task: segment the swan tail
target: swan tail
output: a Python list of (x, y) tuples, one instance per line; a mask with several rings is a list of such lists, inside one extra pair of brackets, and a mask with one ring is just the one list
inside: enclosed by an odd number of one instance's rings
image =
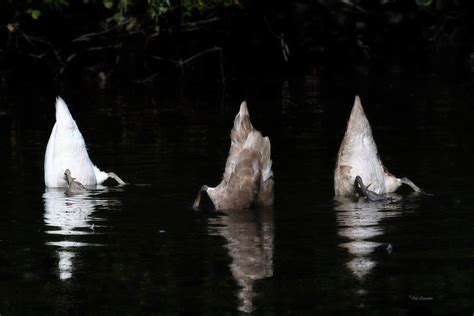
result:
[(232, 143), (243, 144), (245, 143), (249, 134), (253, 129), (253, 127), (251, 123), (249, 114), (246, 102), (245, 101), (241, 103), (239, 112), (236, 116), (234, 121), (234, 125), (231, 133), (231, 137)]
[(244, 174), (244, 168), (250, 178), (251, 177), (252, 188), (254, 193), (254, 200), (258, 206), (269, 206), (273, 204), (273, 178), (271, 154), (271, 145), (268, 137), (262, 137), (261, 133), (257, 131), (254, 131), (249, 134), (247, 139), (239, 156), (239, 161), (235, 169), (236, 173)]
[(372, 188), (374, 192), (381, 193), (386, 191), (384, 181), (383, 166), (378, 154), (377, 147), (373, 136), (371, 127), (363, 108), (359, 96), (355, 96), (354, 102), (343, 139), (339, 149), (334, 175), (334, 184), (336, 196), (351, 195), (355, 193), (353, 184), (356, 175), (359, 175), (366, 183), (372, 183)]
[(269, 206), (273, 204), (273, 178), (271, 154), (271, 145), (268, 137), (262, 137), (261, 133), (257, 131), (250, 133), (242, 151), (243, 155), (243, 159), (248, 163), (247, 168), (252, 170), (253, 179), (258, 178), (258, 181), (252, 183), (255, 191), (256, 204), (260, 206)]
[(231, 177), (235, 170), (235, 166), (239, 161), (242, 149), (247, 141), (249, 135), (253, 130), (246, 102), (245, 101), (241, 104), (239, 112), (236, 116), (234, 121), (234, 125), (231, 131), (231, 144), (228, 157), (226, 163), (223, 179), (225, 182), (229, 182)]
[(272, 167), (271, 152), (271, 145), (270, 141), (268, 137), (264, 137), (263, 140), (263, 144), (261, 150), (261, 162), (262, 178), (262, 182), (266, 182), (267, 181), (271, 178), (273, 177)]
[(76, 124), (69, 110), (67, 105), (64, 100), (60, 97), (58, 96), (56, 99), (56, 122), (59, 124), (64, 125), (75, 126)]
[(346, 136), (364, 137), (373, 138), (370, 124), (364, 110), (359, 96), (356, 96), (354, 102), (351, 112), (349, 120), (347, 125)]

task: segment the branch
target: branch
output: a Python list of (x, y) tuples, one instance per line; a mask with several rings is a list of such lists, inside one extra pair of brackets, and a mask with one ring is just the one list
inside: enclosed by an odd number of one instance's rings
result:
[(115, 30), (120, 28), (128, 22), (129, 21), (125, 21), (121, 23), (120, 23), (115, 26), (103, 31), (85, 34), (80, 36), (70, 42), (73, 43), (82, 41), (86, 41), (93, 37), (95, 37), (107, 34)]
[[(177, 67), (181, 67), (181, 71), (185, 65), (202, 56), (208, 53), (218, 51), (220, 58), (220, 67), (222, 82), (226, 81), (225, 80), (223, 62), (223, 51), (222, 47), (213, 47), (200, 52), (184, 60), (180, 59), (181, 60), (176, 60), (164, 58), (159, 56), (151, 56), (151, 58), (173, 64)], [(155, 73), (150, 76), (142, 80), (136, 82), (147, 84), (156, 77), (159, 73)]]
[(194, 22), (185, 23), (181, 25), (181, 29), (185, 31), (192, 31), (196, 30), (200, 27), (204, 25), (212, 23), (217, 21), (220, 20), (218, 17), (213, 17), (215, 18), (211, 18)]
[(183, 61), (180, 60), (179, 65), (182, 66), (201, 56), (206, 54), (210, 52), (216, 51), (220, 51), (223, 49), (220, 47), (213, 47), (198, 53), (188, 58)]
[[(83, 50), (81, 53), (83, 52), (92, 51), (98, 51), (106, 49), (111, 49), (120, 48), (122, 45), (122, 43), (118, 44), (114, 44), (114, 45), (103, 46), (91, 47)], [(75, 58), (80, 54), (78, 53), (74, 53), (70, 55), (69, 55), (61, 68), (59, 72), (59, 74), (63, 74), (63, 73), (69, 62)]]
[(281, 35), (276, 34), (272, 29), (266, 16), (264, 16), (264, 20), (268, 30), (271, 35), (277, 39), (279, 39), (282, 50), (282, 54), (285, 61), (288, 62), (290, 54), (290, 51), (288, 46), (285, 40), (283, 33), (281, 33)]
[(211, 52), (218, 51), (222, 51), (222, 47), (213, 47), (200, 52), (184, 60), (180, 59), (181, 60), (176, 60), (164, 58), (159, 56), (150, 56), (154, 59), (166, 62), (168, 62), (181, 67), (199, 57)]
[(162, 61), (171, 63), (176, 65), (177, 66), (179, 65), (180, 61), (172, 60), (174, 59), (169, 59), (158, 56), (156, 56), (152, 55), (151, 58)]
[[(50, 42), (46, 40), (39, 37), (29, 36), (18, 27), (18, 25), (14, 25), (14, 30), (19, 32), (33, 47), (36, 47), (35, 43), (33, 42), (42, 43), (49, 47), (52, 51), (58, 62), (62, 65), (62, 62), (57, 50), (55, 49), (54, 45)], [(46, 52), (45, 52), (41, 54), (27, 54), (29, 55), (36, 58), (43, 58), (46, 54)]]

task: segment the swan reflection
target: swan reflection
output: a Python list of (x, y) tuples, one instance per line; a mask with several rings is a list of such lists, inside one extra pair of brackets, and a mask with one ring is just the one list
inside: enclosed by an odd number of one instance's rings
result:
[(399, 216), (401, 209), (400, 198), (395, 196), (390, 200), (378, 202), (373, 202), (362, 200), (356, 200), (349, 198), (336, 198), (335, 203), (335, 209), (337, 212), (338, 235), (346, 238), (350, 241), (339, 245), (348, 251), (353, 257), (346, 265), (358, 279), (363, 279), (376, 266), (376, 262), (370, 255), (377, 249), (383, 249), (388, 252), (392, 251), (390, 243), (383, 243), (371, 241), (371, 239), (384, 234), (383, 228), (380, 225), (380, 221), (385, 218)]
[(238, 310), (249, 313), (256, 309), (253, 304), (253, 300), (256, 295), (254, 288), (255, 281), (273, 276), (273, 240), (274, 236), (273, 219), (273, 213), (272, 209), (268, 208), (254, 211), (250, 210), (232, 211), (225, 211), (223, 216), (210, 219), (210, 234), (217, 234), (223, 236), (227, 242), (226, 247), (232, 260), (230, 267), (233, 276), (240, 287), (238, 294), (240, 304)]
[(75, 269), (74, 263), (76, 259), (78, 247), (102, 246), (102, 244), (89, 242), (90, 236), (98, 234), (93, 227), (104, 227), (100, 223), (104, 219), (94, 216), (96, 209), (107, 208), (120, 203), (116, 200), (106, 199), (100, 196), (106, 189), (94, 191), (85, 191), (80, 194), (70, 195), (66, 195), (64, 188), (60, 189), (55, 189), (47, 188), (43, 194), (44, 208), (44, 215), (45, 233), (49, 236), (45, 244), (56, 248), (58, 259), (58, 275), (61, 280), (66, 280), (71, 278)]

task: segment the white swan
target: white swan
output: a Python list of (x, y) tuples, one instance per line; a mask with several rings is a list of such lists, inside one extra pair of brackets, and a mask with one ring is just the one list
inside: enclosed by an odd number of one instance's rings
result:
[(363, 110), (359, 96), (356, 96), (344, 137), (339, 150), (334, 176), (335, 196), (342, 196), (352, 195), (356, 194), (355, 183), (356, 178), (358, 175), (371, 191), (377, 194), (383, 194), (393, 192), (399, 188), (402, 184), (408, 184), (415, 192), (421, 192), (420, 188), (407, 178), (398, 178), (392, 175), (383, 165), (379, 157), (369, 122)]
[(261, 133), (254, 129), (250, 121), (249, 114), (246, 102), (242, 102), (239, 112), (235, 117), (234, 126), (231, 132), (231, 146), (229, 152), (222, 181), (219, 185), (213, 188), (206, 185), (202, 186), (193, 205), (194, 209), (199, 208), (202, 192), (206, 192), (216, 208), (221, 210), (236, 209), (244, 209), (254, 205), (265, 207), (273, 204), (273, 179), (270, 141), (268, 137), (262, 137)]
[(67, 105), (59, 96), (56, 100), (56, 122), (52, 130), (46, 149), (44, 164), (44, 171), (45, 185), (48, 187), (69, 187), (65, 174), (66, 169), (69, 169), (76, 179), (85, 186), (94, 186), (103, 182), (108, 178), (112, 178), (122, 185), (126, 183), (113, 172), (109, 173), (102, 171), (93, 164), (89, 157), (84, 139), (69, 111)]

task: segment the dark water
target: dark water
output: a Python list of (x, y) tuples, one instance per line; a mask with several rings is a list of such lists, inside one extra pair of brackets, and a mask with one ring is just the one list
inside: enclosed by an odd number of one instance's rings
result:
[[(467, 78), (449, 78), (419, 71), (388, 71), (383, 74), (367, 74), (361, 82), (354, 74), (325, 72), (319, 75), (317, 68), (308, 75), (282, 79), (249, 79), (242, 83), (229, 82), (224, 90), (217, 82), (166, 83), (155, 89), (78, 86), (64, 89), (62, 93), (85, 138), (92, 160), (101, 168), (115, 172), (132, 185), (118, 188), (111, 182), (83, 195), (67, 196), (60, 190), (44, 190), (42, 158), (54, 120), (54, 91), (35, 87), (3, 87), (0, 97), (0, 162), (3, 167), (0, 179), (0, 315), (23, 314), (184, 314), (221, 315), (252, 311), (256, 314), (320, 314), (357, 311), (374, 315), (437, 314), (472, 315), (473, 310), (473, 142), (472, 105), (474, 86)], [(271, 137), (276, 189), (273, 209), (215, 212), (209, 206), (195, 212), (190, 207), (200, 185), (219, 183), (229, 145), (229, 131), (243, 95), (248, 99), (253, 125)], [(373, 203), (334, 199), (332, 174), (336, 155), (356, 91), (360, 93), (384, 162), (394, 175), (409, 177), (433, 196), (420, 196), (402, 189), (391, 202)]]

